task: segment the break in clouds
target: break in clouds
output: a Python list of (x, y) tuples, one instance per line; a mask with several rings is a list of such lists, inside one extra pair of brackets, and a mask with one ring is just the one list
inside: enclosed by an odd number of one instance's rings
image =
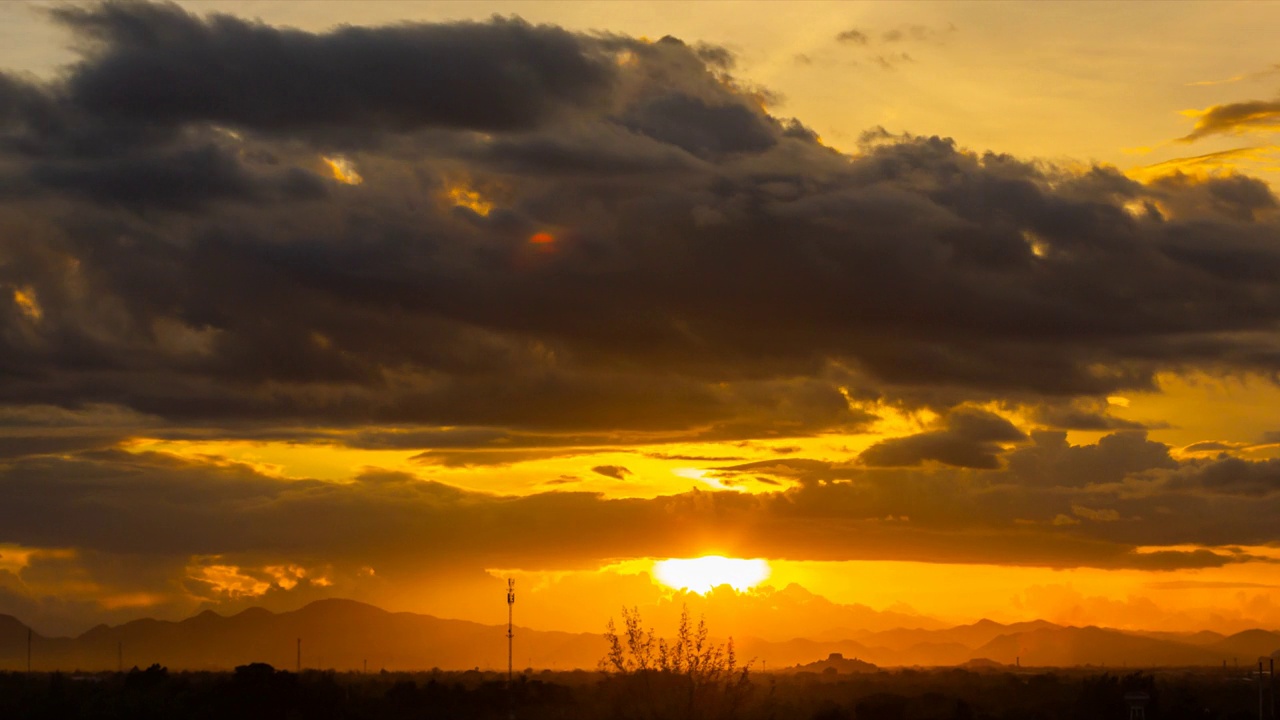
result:
[[(1247, 546), (1280, 542), (1270, 518), (1280, 509), (1280, 468), (1221, 455), (1183, 461), (1104, 409), (1106, 395), (1154, 388), (1158, 372), (1274, 375), (1280, 364), (1280, 238), (1274, 194), (1246, 176), (1135, 182), (1111, 167), (1071, 168), (958, 147), (947, 138), (867, 131), (856, 155), (829, 149), (800, 121), (770, 114), (765, 92), (735, 78), (729, 52), (667, 38), (652, 42), (497, 18), (488, 22), (345, 27), (318, 34), (156, 4), (109, 3), (48, 11), (73, 37), (81, 58), (52, 80), (0, 73), (0, 545), (78, 549), (75, 573), (113, 573), (102, 587), (168, 589), (195, 556), (328, 564), (352, 573), (404, 552), (421, 561), (557, 567), (599, 558), (696, 553), (698, 539), (717, 536), (741, 554), (798, 558), (885, 558), (1099, 567), (1190, 568), (1251, 559), (1245, 550), (1138, 552), (1147, 545)], [(934, 410), (936, 425), (845, 458), (704, 464), (728, 483), (749, 475), (777, 487), (773, 494), (694, 493), (647, 500), (607, 499), (591, 492), (592, 476), (627, 481), (627, 467), (599, 464), (568, 492), (516, 497), (486, 495), (373, 471), (349, 484), (276, 480), (251, 467), (121, 451), (129, 436), (276, 440), (418, 450), (443, 460), (501, 446), (541, 457), (581, 448), (857, 433), (876, 421), (874, 407)], [(25, 600), (23, 579), (0, 564), (0, 611)], [(1067, 446), (1065, 429), (1112, 430), (1097, 446)], [(991, 405), (1023, 409), (1038, 428), (1017, 428)], [(523, 533), (515, 559), (503, 529)]]

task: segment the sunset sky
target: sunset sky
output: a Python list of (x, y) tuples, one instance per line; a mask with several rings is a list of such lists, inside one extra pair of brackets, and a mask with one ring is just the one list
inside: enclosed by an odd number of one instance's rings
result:
[[(831, 631), (853, 605), (945, 623), (1032, 620), (1163, 630), (1280, 628), (1280, 58), (1273, 47), (1280, 3), (417, 3), (397, 2), (0, 3), (0, 609), (46, 633), (79, 633), (98, 623), (262, 606), (285, 611), (325, 596), (495, 624), (505, 622), (505, 577), (518, 579), (517, 622), (536, 628), (599, 632), (624, 603), (665, 621), (685, 602), (731, 629), (787, 637)], [(740, 587), (691, 596), (708, 573)], [(706, 556), (729, 558), (690, 566), (655, 562)]]

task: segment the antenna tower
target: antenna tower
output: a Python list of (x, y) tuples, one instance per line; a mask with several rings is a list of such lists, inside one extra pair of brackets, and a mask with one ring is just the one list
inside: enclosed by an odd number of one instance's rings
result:
[(513, 681), (513, 608), (515, 601), (515, 582), (513, 578), (508, 578), (507, 587), (507, 602), (509, 611), (508, 634), (507, 632), (508, 644), (508, 685)]

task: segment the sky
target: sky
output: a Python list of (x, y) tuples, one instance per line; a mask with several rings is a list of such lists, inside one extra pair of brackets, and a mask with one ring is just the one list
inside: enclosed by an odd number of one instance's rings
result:
[[(325, 596), (496, 624), (505, 620), (505, 578), (517, 578), (519, 621), (534, 628), (597, 631), (626, 604), (668, 620), (685, 604), (755, 634), (819, 635), (849, 620), (884, 624), (1030, 620), (1178, 631), (1280, 626), (1280, 213), (1277, 208), (1280, 61), (1262, 28), (1280, 20), (1280, 4), (1180, 3), (554, 3), (0, 3), (0, 609), (47, 633), (79, 633), (96, 624), (261, 606), (284, 611)], [(727, 557), (687, 567), (662, 560)], [(694, 595), (708, 581), (738, 586)]]

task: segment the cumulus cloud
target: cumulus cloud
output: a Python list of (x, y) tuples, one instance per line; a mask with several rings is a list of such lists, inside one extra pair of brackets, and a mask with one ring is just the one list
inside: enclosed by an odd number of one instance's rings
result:
[[(62, 79), (43, 83), (6, 78), (6, 93), (16, 99), (3, 138), (17, 195), (0, 209), (7, 258), (1, 281), (31, 288), (44, 313), (38, 322), (0, 301), (6, 369), (21, 379), (3, 389), (6, 403), (115, 403), (166, 419), (416, 423), (427, 425), (691, 430), (755, 417), (797, 433), (859, 425), (838, 390), (855, 384), (889, 393), (1091, 395), (1152, 386), (1155, 372), (1174, 366), (1265, 368), (1276, 358), (1273, 226), (1258, 214), (1275, 201), (1246, 180), (1148, 188), (1103, 168), (1078, 176), (1000, 155), (970, 153), (941, 138), (898, 138), (845, 158), (770, 114), (703, 52), (670, 38), (654, 43), (579, 34), (513, 20), (304, 33), (221, 16), (201, 19), (173, 6), (112, 3), (54, 11), (79, 36), (84, 58)], [(1195, 219), (1133, 217), (1123, 205), (1151, 196), (1170, 208), (1194, 194), (1208, 194)], [(322, 157), (344, 155), (365, 182), (348, 186), (326, 175)], [(461, 182), (490, 208), (483, 216), (448, 200)]]
[(476, 23), (397, 25), (371, 29), (347, 26), (320, 35), (219, 15), (205, 22), (172, 4), (109, 2), (89, 7), (57, 7), (50, 11), (54, 19), (77, 33), (84, 59), (75, 67), (65, 90), (70, 103), (97, 117), (152, 123), (216, 122), (238, 127), (283, 132), (309, 127), (410, 129), (439, 126), (486, 130), (510, 130), (538, 126), (564, 109), (605, 101), (616, 71), (605, 44), (550, 26), (534, 26), (516, 19)]

